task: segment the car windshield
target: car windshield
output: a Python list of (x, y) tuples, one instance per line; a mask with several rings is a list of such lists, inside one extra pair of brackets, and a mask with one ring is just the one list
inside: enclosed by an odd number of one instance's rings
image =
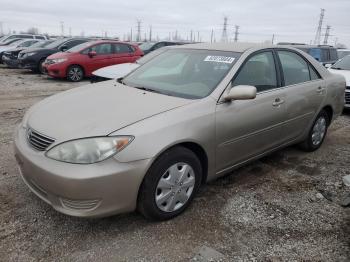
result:
[(41, 48), (45, 47), (53, 42), (54, 41), (40, 41), (36, 43), (31, 46), (31, 48)]
[(156, 43), (151, 42), (147, 42), (145, 43), (141, 43), (143, 44), (139, 45), (139, 48), (144, 51), (147, 50), (148, 50)]
[(335, 63), (331, 68), (341, 70), (350, 70), (350, 55), (348, 55), (344, 57)]
[(67, 41), (69, 39), (67, 39), (61, 38), (63, 39), (59, 39), (53, 42), (46, 46), (46, 48), (51, 49), (57, 48), (59, 46), (63, 43)]
[(93, 43), (89, 42), (84, 42), (84, 43), (77, 45), (71, 48), (64, 52), (78, 52), (88, 47)]
[(340, 58), (342, 58), (348, 55), (350, 55), (350, 50), (337, 50), (338, 56)]
[(168, 47), (164, 47), (159, 49), (158, 49), (150, 53), (149, 53), (146, 55), (137, 60), (136, 63), (142, 65), (149, 61), (160, 54), (170, 49), (166, 48)]
[(129, 86), (160, 93), (168, 95), (192, 99), (197, 99), (205, 97), (210, 94), (229, 71), (240, 56), (240, 53), (233, 52), (200, 50), (182, 49), (174, 49), (166, 51), (140, 67), (123, 79), (123, 83)]

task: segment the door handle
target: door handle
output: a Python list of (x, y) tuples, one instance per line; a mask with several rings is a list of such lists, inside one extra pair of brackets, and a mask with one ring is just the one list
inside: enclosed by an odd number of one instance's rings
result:
[(276, 98), (274, 102), (271, 104), (275, 107), (278, 107), (286, 101), (282, 100), (284, 99)]

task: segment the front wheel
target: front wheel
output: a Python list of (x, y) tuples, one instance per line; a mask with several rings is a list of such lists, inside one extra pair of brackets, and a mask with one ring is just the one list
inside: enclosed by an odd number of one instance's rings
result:
[(315, 120), (308, 134), (308, 136), (300, 145), (303, 150), (310, 152), (317, 150), (322, 144), (324, 140), (327, 133), (327, 130), (330, 123), (329, 117), (326, 111), (322, 110), (318, 115)]
[(202, 173), (201, 163), (193, 152), (186, 148), (182, 147), (175, 147), (162, 154), (154, 163), (147, 173), (141, 186), (138, 198), (138, 210), (147, 218), (153, 220), (164, 220), (172, 218), (180, 214), (186, 209), (193, 199), (201, 183)]
[(67, 79), (70, 81), (74, 82), (78, 82), (82, 80), (84, 76), (84, 72), (82, 68), (81, 67), (77, 65), (72, 65), (74, 66), (70, 66), (67, 71)]

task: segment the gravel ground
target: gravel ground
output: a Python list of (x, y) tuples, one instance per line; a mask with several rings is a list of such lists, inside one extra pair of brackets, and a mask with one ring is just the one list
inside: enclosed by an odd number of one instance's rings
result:
[(16, 124), (19, 123), (24, 113), (31, 105), (48, 96), (86, 83), (73, 84), (36, 75), (23, 70), (11, 70), (0, 67), (0, 261), (181, 261), (196, 260), (198, 250), (205, 245), (221, 253), (226, 261), (350, 261), (350, 207), (345, 208), (338, 205), (343, 197), (350, 192), (350, 188), (342, 184), (342, 177), (350, 173), (349, 165), (350, 153), (350, 114), (346, 113), (333, 123), (324, 144), (321, 149), (313, 153), (304, 153), (293, 147), (282, 150), (242, 168), (225, 177), (204, 186), (192, 205), (183, 215), (170, 221), (159, 223), (150, 223), (136, 213), (122, 215), (101, 219), (82, 219), (65, 216), (55, 211), (48, 205), (33, 195), (20, 179), (13, 154), (12, 132)]

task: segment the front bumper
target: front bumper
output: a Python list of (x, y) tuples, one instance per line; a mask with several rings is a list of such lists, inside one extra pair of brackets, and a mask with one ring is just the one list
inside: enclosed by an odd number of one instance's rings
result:
[(130, 212), (136, 209), (138, 191), (144, 176), (152, 160), (141, 160), (128, 163), (123, 163), (119, 162), (113, 157), (99, 163), (87, 165), (73, 164), (65, 163), (53, 160), (46, 157), (43, 152), (36, 151), (29, 145), (26, 139), (26, 130), (20, 126), (16, 129), (15, 136), (15, 153), (22, 178), (27, 185), (36, 195), (49, 204), (55, 209), (60, 212), (68, 215), (82, 217), (98, 217), (121, 213)]
[(65, 78), (66, 76), (66, 68), (68, 67), (63, 64), (65, 63), (51, 64), (44, 63), (43, 66), (43, 68), (46, 74), (52, 77), (57, 78)]
[(2, 59), (3, 64), (4, 64), (9, 67), (12, 68), (18, 68), (18, 63), (19, 65), (18, 59), (14, 59), (7, 56), (8, 55), (4, 55), (3, 54)]

